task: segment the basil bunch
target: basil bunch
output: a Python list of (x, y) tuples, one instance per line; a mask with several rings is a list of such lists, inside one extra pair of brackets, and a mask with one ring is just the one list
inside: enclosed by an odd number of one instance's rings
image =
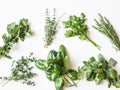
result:
[(64, 45), (60, 45), (59, 50), (58, 52), (54, 50), (52, 50), (48, 53), (47, 60), (41, 60), (41, 59), (36, 61), (35, 63), (36, 67), (37, 67), (42, 70), (45, 71), (46, 76), (49, 80), (54, 82), (56, 89), (57, 90), (62, 90), (64, 85), (71, 86), (75, 86), (77, 85), (76, 80), (80, 80), (82, 76), (81, 70), (79, 66), (77, 71), (72, 69), (68, 69), (69, 65), (69, 59), (65, 49)]

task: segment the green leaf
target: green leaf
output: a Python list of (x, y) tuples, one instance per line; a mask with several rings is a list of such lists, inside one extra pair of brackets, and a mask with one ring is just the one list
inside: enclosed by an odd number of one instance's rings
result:
[(111, 57), (108, 63), (110, 67), (114, 67), (117, 63), (117, 61), (116, 61), (112, 58)]
[(51, 63), (53, 64), (48, 65), (48, 66), (45, 71), (46, 75), (49, 80), (54, 81), (56, 78), (60, 77), (62, 73), (61, 69), (59, 65), (55, 64)]
[(15, 28), (16, 23), (15, 22), (7, 25), (7, 30), (10, 35), (12, 33), (13, 34), (12, 30)]
[(24, 18), (20, 20), (19, 23), (21, 26), (26, 26), (24, 27), (28, 26), (28, 19), (24, 19)]
[(82, 79), (82, 75), (81, 68), (79, 66), (78, 69), (77, 76), (78, 80), (81, 80)]
[(39, 60), (35, 61), (35, 66), (40, 69), (43, 70), (45, 70), (47, 66), (46, 60)]
[(3, 33), (2, 38), (5, 44), (6, 43), (8, 42), (8, 38), (6, 34), (4, 34)]
[(69, 69), (67, 72), (69, 76), (70, 79), (73, 80), (78, 80), (77, 71), (72, 69)]
[(67, 30), (64, 35), (66, 37), (72, 37), (73, 35), (73, 31), (71, 30)]
[(86, 75), (87, 80), (90, 81), (94, 80), (94, 74), (92, 70), (87, 70)]
[(99, 53), (98, 58), (99, 62), (102, 64), (102, 68), (107, 68), (108, 64), (108, 63), (104, 57), (100, 54)]
[(105, 79), (105, 74), (103, 73), (98, 73), (97, 75), (96, 73), (95, 80), (96, 84), (100, 84), (102, 81), (103, 80)]
[(116, 88), (120, 88), (120, 81), (116, 82), (115, 86)]
[(49, 60), (55, 60), (57, 57), (57, 52), (55, 50), (51, 50), (48, 54), (47, 59), (47, 60), (51, 59)]
[(117, 71), (113, 69), (108, 69), (108, 74), (112, 79), (117, 78)]
[(63, 61), (66, 56), (66, 49), (64, 45), (60, 45), (59, 50), (59, 51), (61, 54), (62, 60), (63, 58)]
[(82, 40), (86, 40), (86, 36), (84, 35), (79, 35), (79, 38)]
[(67, 55), (64, 59), (64, 69), (65, 73), (68, 68), (69, 64), (69, 59)]
[(62, 77), (58, 78), (56, 78), (54, 82), (56, 90), (63, 90), (64, 83), (64, 79), (63, 81)]

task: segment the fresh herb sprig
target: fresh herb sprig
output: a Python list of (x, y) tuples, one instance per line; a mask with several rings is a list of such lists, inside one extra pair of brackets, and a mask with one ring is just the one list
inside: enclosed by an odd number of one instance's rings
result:
[(32, 58), (32, 54), (31, 53), (29, 57), (23, 57), (22, 55), (21, 59), (20, 59), (17, 61), (14, 60), (12, 65), (11, 66), (11, 72), (10, 76), (6, 77), (2, 77), (0, 78), (2, 81), (3, 85), (5, 84), (3, 82), (7, 83), (5, 82), (15, 81), (22, 82), (24, 84), (30, 85), (34, 86), (35, 84), (35, 82), (30, 80), (38, 74), (34, 73), (33, 74), (33, 70), (32, 72), (33, 68), (32, 63), (34, 63), (36, 59), (33, 57)]
[(67, 85), (68, 86), (77, 86), (77, 82), (75, 81), (79, 81), (82, 77), (82, 75), (80, 67), (78, 67), (78, 70), (68, 69), (69, 65), (69, 59), (67, 54), (66, 51), (65, 47), (62, 45), (60, 45), (59, 50), (58, 52), (54, 50), (51, 50), (48, 54), (47, 60), (41, 60), (41, 59), (36, 61), (35, 63), (36, 67), (44, 71), (45, 71), (46, 76), (49, 80), (54, 82), (56, 89), (57, 90), (63, 90), (63, 86)]
[(112, 58), (110, 58), (108, 62), (100, 53), (98, 56), (98, 61), (93, 57), (92, 57), (87, 61), (83, 61), (84, 65), (83, 67), (82, 65), (82, 69), (86, 72), (86, 77), (88, 81), (93, 81), (94, 79), (97, 85), (101, 83), (103, 80), (107, 80), (108, 82), (108, 87), (111, 87), (112, 85), (116, 87), (116, 88), (120, 88), (120, 77), (115, 69), (113, 67), (118, 63)]
[(98, 14), (100, 18), (99, 17), (99, 21), (98, 22), (95, 18), (96, 25), (93, 26), (93, 28), (94, 28), (105, 35), (105, 36), (109, 38), (111, 42), (114, 46), (116, 50), (120, 50), (120, 40), (113, 26), (106, 17), (104, 17), (100, 14)]
[(19, 41), (19, 40), (24, 41), (27, 36), (30, 35), (31, 31), (30, 33), (30, 27), (28, 21), (28, 19), (21, 19), (19, 22), (19, 24), (14, 23), (16, 22), (7, 25), (7, 30), (8, 34), (3, 34), (2, 39), (3, 37), (4, 45), (0, 47), (0, 58), (5, 57), (9, 58), (10, 60), (11, 58), (12, 57), (8, 55), (13, 45)]
[(54, 39), (56, 34), (58, 30), (58, 26), (59, 28), (58, 23), (59, 22), (56, 18), (56, 10), (54, 7), (54, 13), (52, 19), (49, 15), (48, 9), (46, 9), (46, 13), (45, 24), (45, 31), (44, 29), (45, 33), (45, 38), (44, 39), (45, 43), (45, 47), (49, 46), (53, 41), (53, 39)]
[(84, 13), (81, 13), (81, 15), (79, 17), (75, 15), (71, 16), (69, 16), (69, 20), (68, 21), (64, 21), (63, 23), (65, 28), (66, 28), (70, 29), (66, 31), (64, 35), (66, 36), (64, 37), (69, 37), (78, 36), (80, 40), (86, 40), (90, 41), (93, 45), (99, 49), (100, 49), (100, 46), (99, 46), (93, 41), (89, 38), (87, 34), (88, 32), (88, 27), (85, 23), (86, 19), (86, 17)]

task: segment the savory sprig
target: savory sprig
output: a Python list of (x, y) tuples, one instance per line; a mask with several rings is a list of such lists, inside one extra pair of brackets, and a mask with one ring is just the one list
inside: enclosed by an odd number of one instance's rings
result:
[(16, 81), (24, 83), (22, 84), (33, 85), (34, 87), (35, 83), (36, 82), (30, 80), (38, 74), (32, 72), (33, 68), (34, 67), (30, 64), (33, 63), (34, 63), (36, 59), (35, 58), (31, 56), (33, 54), (29, 54), (31, 55), (28, 57), (23, 57), (22, 55), (21, 59), (20, 59), (17, 61), (14, 60), (12, 65), (11, 66), (11, 72), (10, 76), (6, 77), (1, 77), (1, 81), (2, 79), (4, 83), (5, 81), (8, 82), (13, 80)]
[(0, 47), (0, 58), (5, 57), (10, 58), (12, 58), (8, 55), (13, 45), (19, 41), (19, 40), (24, 41), (27, 36), (30, 35), (30, 27), (28, 21), (28, 19), (21, 19), (19, 22), (19, 24), (14, 23), (16, 22), (7, 25), (7, 30), (8, 34), (4, 34), (2, 37), (4, 42), (4, 45)]
[(46, 9), (46, 13), (45, 24), (45, 31), (44, 29), (45, 33), (45, 38), (44, 39), (45, 43), (45, 47), (49, 46), (53, 41), (54, 38), (58, 30), (57, 31), (58, 27), (58, 22), (59, 22), (56, 18), (56, 9), (54, 9), (54, 13), (52, 18), (50, 18), (49, 14), (48, 9)]
[(41, 59), (36, 61), (35, 63), (36, 67), (37, 67), (42, 70), (45, 71), (46, 76), (49, 80), (54, 82), (56, 89), (57, 90), (61, 90), (64, 88), (62, 87), (66, 85), (69, 86), (77, 86), (77, 81), (76, 83), (77, 79), (79, 81), (82, 77), (82, 75), (80, 67), (78, 67), (78, 70), (70, 69), (68, 69), (69, 65), (69, 59), (67, 54), (66, 51), (65, 47), (62, 45), (60, 45), (59, 50), (58, 52), (54, 50), (51, 50), (48, 54), (47, 60), (41, 60)]
[(83, 40), (87, 40), (91, 42), (93, 45), (99, 49), (100, 49), (100, 46), (99, 46), (93, 41), (89, 38), (87, 34), (88, 32), (88, 27), (85, 23), (86, 19), (86, 17), (84, 13), (81, 13), (81, 15), (79, 17), (75, 15), (71, 16), (69, 16), (69, 20), (68, 21), (64, 21), (63, 23), (65, 28), (66, 28), (70, 29), (66, 31), (64, 35), (66, 36), (64, 37), (69, 37), (78, 36), (79, 38), (79, 39)]
[(98, 61), (93, 57), (92, 57), (87, 61), (83, 61), (84, 65), (82, 68), (86, 73), (86, 77), (88, 81), (92, 81), (95, 80), (96, 84), (100, 84), (103, 80), (107, 80), (108, 82), (108, 87), (111, 87), (112, 85), (116, 87), (116, 88), (120, 88), (120, 77), (115, 69), (113, 67), (118, 63), (112, 58), (110, 58), (108, 62), (100, 53), (98, 56)]
[(102, 16), (101, 14), (98, 14), (100, 18), (99, 17), (99, 21), (98, 22), (95, 18), (96, 25), (93, 26), (93, 28), (94, 28), (105, 35), (105, 36), (109, 38), (111, 42), (117, 50), (120, 50), (120, 40), (114, 28), (107, 18)]

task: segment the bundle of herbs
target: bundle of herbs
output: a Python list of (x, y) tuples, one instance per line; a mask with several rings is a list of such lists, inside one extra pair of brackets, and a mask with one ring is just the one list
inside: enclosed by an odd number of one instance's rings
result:
[(8, 34), (3, 34), (2, 39), (3, 37), (4, 45), (0, 47), (0, 58), (5, 57), (9, 58), (10, 60), (11, 58), (12, 57), (8, 55), (13, 45), (19, 41), (19, 40), (24, 41), (26, 37), (30, 35), (30, 27), (28, 21), (28, 19), (21, 19), (19, 22), (19, 24), (14, 23), (16, 22), (7, 25), (7, 30)]
[(111, 87), (112, 85), (116, 87), (116, 88), (120, 88), (120, 74), (119, 76), (117, 72), (113, 67), (118, 63), (112, 58), (110, 58), (108, 62), (100, 53), (98, 56), (98, 61), (93, 57), (92, 57), (87, 61), (83, 61), (84, 65), (83, 67), (82, 65), (82, 69), (86, 72), (86, 77), (88, 81), (93, 81), (94, 79), (97, 85), (101, 83), (103, 80), (107, 80), (108, 82), (108, 87)]
[(8, 82), (13, 81), (22, 82), (24, 84), (30, 85), (34, 86), (35, 84), (35, 82), (31, 80), (31, 79), (37, 75), (35, 72), (34, 74), (32, 70), (33, 70), (32, 62), (33, 63), (34, 63), (36, 59), (33, 57), (32, 56), (32, 52), (29, 57), (23, 57), (22, 55), (21, 59), (20, 59), (17, 61), (14, 60), (11, 66), (11, 72), (10, 76), (6, 77), (8, 76), (4, 77), (0, 77), (1, 81), (2, 80), (1, 84), (3, 84), (3, 85), (7, 83)]
[(65, 85), (68, 86), (77, 86), (77, 81), (79, 81), (82, 77), (82, 75), (80, 67), (78, 67), (78, 70), (70, 69), (68, 69), (69, 65), (69, 59), (67, 54), (66, 51), (65, 47), (62, 45), (60, 45), (59, 50), (58, 52), (54, 50), (52, 50), (48, 53), (47, 60), (43, 60), (41, 59), (36, 61), (35, 63), (36, 67), (37, 67), (42, 70), (45, 71), (46, 76), (49, 80), (54, 82), (56, 90), (63, 90), (63, 88)]
[(109, 38), (111, 42), (114, 46), (116, 50), (120, 50), (120, 40), (114, 28), (107, 18), (102, 16), (101, 14), (98, 14), (100, 18), (99, 17), (99, 21), (98, 22), (95, 18), (96, 25), (93, 26), (93, 28), (94, 28), (105, 35), (105, 36)]
[(45, 29), (44, 27), (45, 31), (44, 29), (45, 33), (45, 38), (44, 39), (45, 43), (45, 47), (49, 46), (50, 44), (51, 46), (51, 42), (52, 44), (54, 37), (55, 39), (56, 32), (57, 34), (58, 29), (59, 25), (58, 27), (58, 22), (59, 22), (56, 18), (56, 10), (54, 7), (54, 13), (52, 19), (49, 14), (48, 9), (46, 9), (46, 13), (45, 24)]
[(70, 14), (69, 19), (68, 21), (64, 21), (63, 23), (65, 28), (69, 29), (65, 32), (64, 36), (65, 34), (65, 37), (69, 37), (78, 36), (80, 40), (86, 40), (90, 41), (93, 45), (99, 49), (100, 49), (100, 46), (98, 45), (88, 37), (87, 32), (88, 34), (88, 27), (85, 23), (86, 19), (86, 17), (84, 13), (80, 13), (82, 14), (79, 16), (73, 15), (71, 16)]

